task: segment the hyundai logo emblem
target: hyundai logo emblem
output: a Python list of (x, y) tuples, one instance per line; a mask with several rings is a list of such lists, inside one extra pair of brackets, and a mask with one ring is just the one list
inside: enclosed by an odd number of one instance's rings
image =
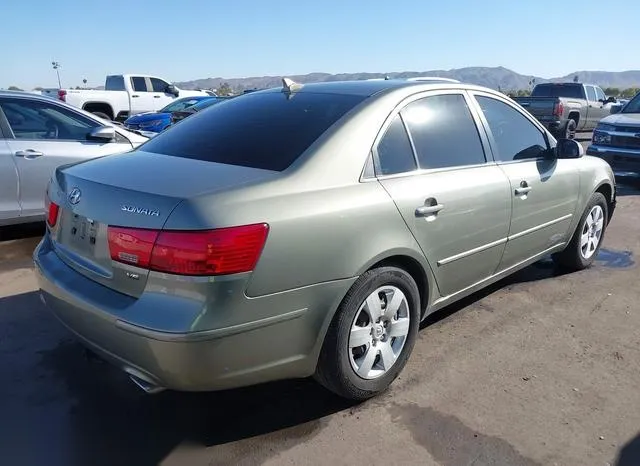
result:
[(75, 187), (71, 191), (68, 196), (68, 199), (70, 203), (74, 205), (78, 203), (80, 200), (81, 196), (81, 192), (79, 188)]

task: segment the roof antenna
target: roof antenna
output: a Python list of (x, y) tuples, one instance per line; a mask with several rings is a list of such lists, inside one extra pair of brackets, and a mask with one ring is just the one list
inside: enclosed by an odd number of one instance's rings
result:
[(290, 93), (295, 92), (299, 90), (303, 87), (303, 85), (292, 80), (293, 79), (287, 78), (286, 77), (282, 79), (283, 88), (283, 92)]

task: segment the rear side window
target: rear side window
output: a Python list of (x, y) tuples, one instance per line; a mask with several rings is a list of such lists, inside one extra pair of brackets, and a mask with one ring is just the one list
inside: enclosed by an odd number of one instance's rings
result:
[(364, 100), (364, 96), (302, 92), (290, 96), (280, 92), (256, 93), (236, 97), (212, 106), (182, 121), (170, 130), (160, 134), (143, 145), (142, 150), (162, 154), (205, 161), (279, 171), (285, 170), (317, 139), (342, 116)]
[(131, 77), (131, 81), (134, 91), (139, 92), (147, 92), (147, 90), (146, 81), (144, 77)]
[(477, 128), (464, 97), (459, 94), (450, 94), (427, 97), (416, 101), (406, 106), (401, 113), (413, 140), (420, 168), (431, 169), (481, 164), (486, 162), (485, 155)]
[(377, 154), (378, 162), (376, 167), (379, 175), (390, 175), (412, 171), (417, 168), (412, 147), (404, 125), (400, 116), (396, 116), (377, 146)]

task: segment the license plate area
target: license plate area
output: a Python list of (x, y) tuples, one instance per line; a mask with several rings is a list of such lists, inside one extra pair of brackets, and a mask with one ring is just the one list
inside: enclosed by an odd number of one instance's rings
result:
[(90, 218), (79, 215), (72, 212), (68, 212), (64, 219), (64, 223), (62, 243), (74, 250), (83, 256), (88, 257), (95, 257), (96, 247), (100, 226), (98, 222)]

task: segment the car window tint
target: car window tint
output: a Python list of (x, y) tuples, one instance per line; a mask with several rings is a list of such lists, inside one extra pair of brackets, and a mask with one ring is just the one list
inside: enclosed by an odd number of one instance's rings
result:
[(604, 91), (599, 87), (595, 87), (597, 100), (605, 100), (606, 98)]
[(122, 91), (125, 90), (124, 77), (122, 76), (114, 75), (112, 76), (107, 76), (106, 81), (105, 89), (108, 90)]
[(141, 146), (145, 151), (192, 159), (271, 170), (282, 171), (291, 165), (307, 148), (348, 111), (364, 100), (365, 96), (342, 94), (301, 92), (290, 95), (280, 92), (257, 92), (239, 96), (187, 118), (167, 132), (161, 133)]
[(60, 106), (37, 101), (32, 101), (24, 99), (8, 99), (0, 103), (16, 139), (43, 140), (86, 140), (86, 136), (92, 128), (99, 126), (98, 123), (83, 117)]
[(504, 161), (511, 161), (525, 159), (534, 159), (544, 156), (548, 146), (543, 133), (530, 121), (516, 109), (496, 99), (482, 96), (477, 96), (476, 98), (481, 107), (497, 146), (494, 150), (494, 154), (497, 160)]
[(596, 94), (593, 86), (586, 86), (587, 97), (589, 101), (596, 101)]
[(379, 175), (388, 175), (402, 173), (411, 171), (417, 168), (412, 147), (404, 125), (400, 116), (396, 116), (377, 146), (378, 165), (377, 169)]
[(144, 77), (131, 77), (131, 81), (134, 91), (139, 92), (146, 92), (147, 90), (146, 81)]
[(164, 93), (165, 92), (168, 85), (169, 84), (157, 78), (150, 78), (151, 83), (153, 91), (154, 92), (160, 92)]
[(406, 106), (401, 113), (403, 119), (406, 124), (414, 144), (420, 168), (429, 169), (461, 166), (485, 163), (486, 159), (477, 128), (464, 97), (460, 93), (427, 97), (416, 101)]

